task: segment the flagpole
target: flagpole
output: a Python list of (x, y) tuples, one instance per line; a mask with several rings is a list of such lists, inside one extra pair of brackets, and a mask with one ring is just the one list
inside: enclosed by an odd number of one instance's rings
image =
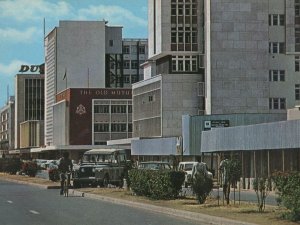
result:
[(89, 69), (88, 67), (88, 72), (87, 77), (88, 75), (87, 79), (88, 77), (88, 89), (89, 87)]

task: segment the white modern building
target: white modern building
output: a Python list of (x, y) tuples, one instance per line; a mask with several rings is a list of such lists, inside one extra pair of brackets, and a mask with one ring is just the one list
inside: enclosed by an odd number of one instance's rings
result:
[[(45, 38), (45, 112), (45, 143), (46, 147), (60, 145), (60, 149), (69, 149), (68, 145), (81, 145), (75, 143), (83, 143), (91, 148), (95, 145), (101, 144), (105, 144), (107, 140), (116, 139), (108, 135), (109, 138), (104, 138), (103, 134), (92, 135), (92, 129), (94, 125), (91, 120), (87, 125), (89, 131), (81, 130), (87, 134), (82, 140), (70, 141), (67, 136), (64, 140), (58, 138), (60, 131), (55, 131), (57, 125), (62, 126), (68, 129), (78, 122), (68, 117), (64, 120), (64, 124), (61, 124), (62, 118), (59, 118), (59, 113), (63, 108), (65, 115), (75, 113), (70, 111), (73, 106), (68, 100), (64, 101), (67, 105), (62, 104), (62, 99), (73, 99), (72, 96), (59, 97), (65, 93), (69, 93), (67, 90), (81, 89), (83, 93), (94, 93), (96, 88), (100, 92), (110, 93), (110, 89), (114, 92), (118, 89), (128, 92), (128, 88), (131, 88), (131, 84), (143, 79), (143, 70), (138, 66), (147, 59), (148, 47), (147, 39), (122, 39), (122, 26), (111, 26), (107, 25), (107, 21), (60, 21), (59, 26), (53, 29)], [(90, 102), (80, 99), (72, 102), (81, 101), (80, 104), (84, 106), (93, 102), (100, 104), (98, 98), (100, 97), (95, 94), (93, 99), (88, 94), (85, 96)], [(126, 131), (130, 130), (130, 136), (126, 135), (123, 138), (131, 137), (132, 130), (131, 117), (130, 111), (130, 118), (127, 118)], [(103, 121), (109, 117), (106, 115), (98, 115), (99, 121)], [(117, 101), (114, 96), (106, 96), (101, 96), (109, 102), (109, 97)], [(131, 110), (131, 89), (130, 91), (130, 97), (126, 96), (126, 100), (130, 101), (129, 105)], [(124, 118), (114, 118), (112, 122), (124, 121)], [(88, 115), (92, 115), (91, 108), (86, 108)], [(105, 132), (110, 132), (109, 128), (105, 124)], [(124, 97), (120, 96), (121, 106)], [(68, 130), (65, 134), (72, 133), (72, 130)], [(104, 106), (111, 108), (109, 104)], [(123, 129), (124, 125), (122, 125), (122, 133)]]
[[(299, 1), (291, 0), (243, 0), (239, 1), (231, 0), (226, 1), (218, 0), (148, 0), (149, 58), (144, 65), (144, 81), (133, 84), (133, 136), (143, 140), (132, 140), (132, 153), (136, 155), (154, 156), (161, 155), (181, 154), (189, 144), (181, 141), (182, 129), (190, 129), (182, 126), (182, 115), (194, 116), (199, 115), (219, 115), (219, 120), (223, 120), (221, 115), (240, 114), (250, 115), (245, 119), (251, 124), (251, 114), (280, 115), (271, 118), (281, 120), (286, 116), (287, 109), (299, 105), (300, 95), (300, 56), (299, 52), (300, 6)], [(192, 155), (201, 155), (200, 145), (198, 149), (192, 151)]]

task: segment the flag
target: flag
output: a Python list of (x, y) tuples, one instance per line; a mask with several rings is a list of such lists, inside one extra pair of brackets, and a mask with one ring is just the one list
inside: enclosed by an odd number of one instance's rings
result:
[(63, 77), (63, 80), (65, 80), (67, 75), (67, 70), (65, 68), (65, 73)]

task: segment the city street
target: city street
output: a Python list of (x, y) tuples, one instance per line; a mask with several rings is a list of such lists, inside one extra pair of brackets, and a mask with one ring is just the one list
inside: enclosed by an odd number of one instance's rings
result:
[(68, 198), (59, 196), (59, 190), (48, 190), (26, 185), (18, 184), (0, 180), (0, 187), (1, 191), (0, 198), (0, 216), (2, 225), (15, 225), (19, 224), (26, 225), (78, 225), (100, 225), (132, 225), (136, 224), (151, 225), (158, 225), (162, 224), (167, 225), (180, 225), (184, 224), (188, 225), (199, 224), (199, 223), (152, 212), (135, 208), (119, 205), (83, 197), (76, 196), (72, 195)]

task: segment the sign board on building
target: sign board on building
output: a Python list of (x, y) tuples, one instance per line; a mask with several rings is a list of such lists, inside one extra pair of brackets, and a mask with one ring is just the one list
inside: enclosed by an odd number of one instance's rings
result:
[(38, 72), (40, 74), (44, 74), (44, 66), (46, 65), (42, 64), (40, 65), (21, 65), (19, 72), (22, 73), (28, 72), (30, 71), (32, 73)]
[(205, 121), (204, 122), (204, 130), (210, 130), (212, 128), (218, 128), (225, 127), (229, 127), (229, 120), (207, 120)]

